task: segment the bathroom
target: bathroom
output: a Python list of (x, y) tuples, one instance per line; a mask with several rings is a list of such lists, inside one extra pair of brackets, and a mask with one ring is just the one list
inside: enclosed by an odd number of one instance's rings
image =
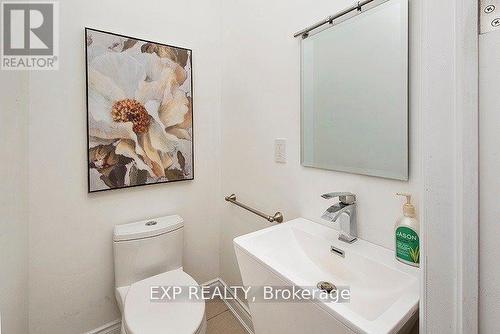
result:
[[(495, 82), (500, 76), (495, 15), (500, 16), (500, 2), (493, 0), (391, 0), (366, 3), (351, 0), (241, 1), (237, 0), (136, 1), (45, 1), (54, 6), (51, 18), (57, 49), (57, 68), (39, 69), (0, 69), (0, 151), (3, 158), (0, 233), (0, 334), (122, 334), (123, 316), (117, 296), (115, 226), (153, 221), (172, 216), (181, 217), (182, 239), (177, 239), (177, 253), (182, 256), (182, 271), (201, 286), (237, 288), (224, 300), (206, 300), (196, 320), (185, 320), (186, 329), (206, 323), (206, 333), (280, 333), (275, 323), (294, 325), (296, 333), (394, 333), (412, 324), (408, 332), (433, 333), (495, 334), (500, 332), (500, 269), (495, 254), (500, 208), (496, 199), (500, 193), (498, 139), (500, 120), (495, 114)], [(398, 2), (408, 11), (398, 22), (407, 39), (400, 41), (402, 68), (399, 100), (407, 103), (399, 111), (404, 164), (400, 177), (388, 177), (338, 168), (313, 168), (303, 161), (303, 44), (374, 12), (377, 6)], [(96, 168), (90, 168), (88, 152), (92, 95), (89, 34), (97, 43), (96, 31), (172, 46), (189, 53), (186, 82), (191, 82), (191, 156), (174, 157), (176, 165), (186, 158), (191, 173), (187, 180), (105, 190), (93, 188)], [(332, 305), (335, 321), (349, 328), (326, 330), (313, 313), (294, 311), (311, 303), (254, 303), (245, 300), (245, 272), (236, 247), (251, 233), (284, 230), (295, 223), (319, 232), (317, 245), (326, 240), (327, 260), (317, 265), (335, 269), (335, 263), (346, 262), (361, 244), (383, 255), (385, 265), (378, 267), (411, 276), (413, 293), (408, 307), (393, 308), (394, 318), (368, 317), (386, 327), (381, 331), (355, 322), (363, 317), (340, 312), (351, 304)], [(421, 252), (419, 268), (396, 261), (395, 228), (405, 201), (395, 193), (411, 193), (418, 221)], [(339, 198), (325, 199), (320, 195), (345, 191), (356, 195), (356, 241), (351, 244), (337, 240), (341, 225), (320, 218)], [(352, 9), (326, 29), (307, 36), (294, 34), (346, 9)], [(276, 254), (290, 249), (290, 269), (293, 263), (294, 240), (282, 236), (266, 246)], [(169, 312), (165, 311), (156, 328), (130, 333), (196, 333), (169, 328)], [(267, 215), (282, 214), (283, 224), (265, 219), (235, 204), (240, 203)], [(367, 271), (366, 267), (348, 269), (387, 284), (377, 270)], [(369, 91), (350, 91), (353, 102), (364, 99)], [(343, 150), (334, 137), (324, 149)], [(272, 324), (261, 316), (270, 304)], [(344, 252), (344, 258), (329, 251), (332, 245)], [(247, 243), (262, 246), (254, 251), (266, 253), (264, 242)], [(6, 25), (2, 15), (2, 42)], [(353, 153), (346, 148), (340, 155)]]

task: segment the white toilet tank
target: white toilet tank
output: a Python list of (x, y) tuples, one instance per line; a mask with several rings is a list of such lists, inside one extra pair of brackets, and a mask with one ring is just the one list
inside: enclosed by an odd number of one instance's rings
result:
[(133, 223), (115, 226), (113, 238), (115, 281), (115, 287), (129, 286), (134, 283), (152, 276), (182, 267), (183, 231), (183, 219), (177, 215), (161, 217)]

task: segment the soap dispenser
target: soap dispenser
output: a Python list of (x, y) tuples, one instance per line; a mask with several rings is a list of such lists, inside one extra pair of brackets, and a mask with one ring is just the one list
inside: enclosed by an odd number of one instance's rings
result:
[(403, 215), (397, 221), (395, 227), (395, 255), (397, 260), (406, 264), (417, 267), (419, 266), (420, 245), (419, 244), (419, 223), (416, 217), (416, 211), (415, 207), (411, 202), (411, 195), (406, 193), (397, 193), (398, 196), (406, 196), (406, 202), (403, 206)]

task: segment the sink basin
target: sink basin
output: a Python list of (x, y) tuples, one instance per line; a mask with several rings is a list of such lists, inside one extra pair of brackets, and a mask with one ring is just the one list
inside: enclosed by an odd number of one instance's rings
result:
[[(419, 287), (419, 269), (405, 265), (394, 259), (394, 252), (360, 239), (351, 245), (338, 240), (339, 233), (333, 229), (305, 219), (300, 218), (285, 223), (239, 237), (233, 240), (244, 285), (252, 287), (271, 286), (293, 286), (309, 290), (321, 281), (331, 282), (338, 287), (348, 287), (350, 291), (350, 301), (343, 303), (314, 299), (307, 302), (265, 302), (248, 300), (256, 333), (377, 333), (406, 333), (418, 317)], [(344, 252), (344, 257), (330, 251), (331, 245)], [(277, 316), (283, 320), (276, 322)]]

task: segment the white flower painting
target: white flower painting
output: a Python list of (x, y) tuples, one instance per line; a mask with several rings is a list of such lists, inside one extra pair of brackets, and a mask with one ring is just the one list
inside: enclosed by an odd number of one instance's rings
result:
[(193, 179), (193, 110), (191, 64), (192, 50), (160, 44), (87, 28), (86, 33), (88, 144), (89, 192), (151, 184)]

